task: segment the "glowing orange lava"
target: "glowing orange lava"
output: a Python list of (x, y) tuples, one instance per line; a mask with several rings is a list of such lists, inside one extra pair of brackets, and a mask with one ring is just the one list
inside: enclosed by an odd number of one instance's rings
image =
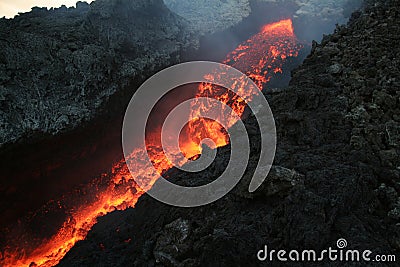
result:
[[(243, 72), (254, 81), (261, 91), (264, 84), (270, 81), (273, 75), (282, 71), (282, 65), (287, 57), (296, 57), (300, 48), (296, 40), (291, 19), (287, 19), (274, 23), (263, 26), (261, 31), (239, 46), (227, 56), (223, 63), (231, 66)], [(190, 142), (185, 146), (186, 151), (184, 151), (189, 157), (201, 153), (200, 141), (206, 138), (211, 138), (215, 143), (217, 147), (228, 145), (229, 139), (224, 130), (214, 121), (202, 119), (206, 109), (194, 100), (192, 106), (190, 117), (189, 135), (191, 138)], [(204, 83), (199, 86), (196, 97), (210, 97), (214, 98), (230, 107), (239, 116), (243, 114), (246, 106), (246, 102), (250, 101), (253, 97), (245, 89), (245, 81), (236, 81), (232, 85), (238, 89), (239, 94), (237, 95), (226, 89), (210, 84)], [(236, 117), (233, 113), (231, 116), (225, 116), (218, 119), (229, 127), (236, 123)], [(213, 74), (206, 78), (211, 81), (224, 79), (218, 74)]]
[[(73, 209), (69, 210), (69, 216), (55, 235), (48, 239), (33, 243), (22, 238), (18, 241), (21, 247), (13, 248), (8, 247), (0, 255), (0, 266), (55, 266), (77, 242), (86, 238), (88, 232), (96, 222), (99, 217), (116, 210), (123, 210), (134, 206), (141, 195), (155, 183), (160, 174), (173, 167), (173, 163), (165, 156), (159, 142), (160, 133), (156, 131), (147, 141), (147, 152), (142, 149), (134, 150), (126, 163), (124, 159), (114, 165), (110, 174), (105, 174), (103, 178), (109, 178), (109, 183), (107, 187), (97, 190), (91, 201), (87, 200), (77, 204)], [(223, 63), (230, 65), (238, 69), (253, 79), (260, 89), (269, 81), (275, 73), (282, 72), (282, 66), (287, 58), (297, 56), (300, 48), (295, 37), (291, 20), (287, 19), (263, 26), (260, 32), (239, 46), (227, 56)], [(201, 153), (200, 141), (206, 138), (212, 139), (217, 147), (229, 144), (229, 139), (219, 123), (201, 118), (204, 111), (202, 106), (193, 99), (186, 136), (180, 146), (183, 154), (189, 158)], [(199, 85), (196, 97), (207, 97), (214, 98), (231, 107), (236, 114), (242, 115), (246, 106), (245, 100), (251, 99), (251, 95), (247, 95), (243, 88), (241, 92), (245, 99), (241, 98), (227, 90), (207, 83)], [(146, 181), (147, 187), (142, 189), (137, 186), (129, 172), (127, 164), (133, 169), (136, 176), (141, 180)], [(236, 121), (235, 116), (219, 118), (231, 127)], [(240, 89), (244, 87), (244, 81), (235, 81), (235, 86)], [(146, 161), (144, 156), (148, 151), (152, 164)], [(221, 78), (210, 74), (207, 80), (212, 80)], [(152, 138), (158, 139), (156, 143), (151, 142)]]

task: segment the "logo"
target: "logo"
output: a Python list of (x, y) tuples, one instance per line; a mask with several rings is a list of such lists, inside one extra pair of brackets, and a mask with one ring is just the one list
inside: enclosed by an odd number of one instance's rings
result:
[(276, 260), (282, 262), (314, 262), (329, 261), (333, 262), (337, 261), (346, 262), (358, 262), (362, 261), (369, 262), (396, 262), (396, 255), (374, 255), (371, 250), (366, 250), (362, 251), (358, 250), (345, 249), (348, 245), (347, 240), (343, 238), (339, 238), (336, 243), (337, 248), (330, 247), (319, 252), (312, 250), (292, 250), (288, 251), (283, 249), (279, 250), (269, 249), (266, 244), (263, 249), (259, 250), (257, 254), (257, 259), (260, 261), (269, 261), (271, 262)]
[[(132, 176), (138, 186), (154, 198), (166, 204), (181, 207), (194, 207), (208, 204), (221, 198), (232, 190), (242, 177), (249, 161), (250, 148), (248, 135), (240, 114), (236, 114), (234, 109), (225, 102), (206, 95), (188, 100), (176, 106), (168, 115), (163, 124), (161, 135), (163, 150), (171, 162), (180, 162), (175, 159), (176, 153), (171, 153), (180, 150), (178, 138), (171, 140), (171, 131), (178, 131), (172, 136), (178, 136), (187, 123), (192, 120), (205, 119), (214, 121), (223, 127), (228, 135), (231, 148), (230, 160), (224, 172), (211, 183), (195, 187), (187, 187), (174, 184), (161, 176), (149, 188), (149, 179), (138, 174), (136, 164), (138, 160), (147, 162), (146, 168), (154, 168), (149, 153), (144, 153), (142, 158), (132, 158), (132, 151), (142, 150), (147, 152), (146, 141), (146, 127), (150, 113), (163, 96), (175, 88), (188, 84), (199, 83), (222, 87), (231, 92), (245, 102), (256, 118), (261, 132), (261, 151), (258, 163), (249, 186), (249, 192), (255, 191), (265, 180), (271, 168), (275, 154), (276, 144), (276, 132), (274, 119), (270, 108), (266, 99), (255, 83), (243, 73), (234, 68), (227, 65), (211, 62), (198, 61), (180, 64), (168, 68), (154, 75), (140, 86), (132, 98), (125, 113), (122, 132), (122, 141), (125, 160)], [(211, 155), (202, 156), (192, 164), (174, 165), (174, 167), (190, 172), (197, 172), (203, 170), (212, 163), (215, 157), (215, 153)], [(201, 108), (194, 119), (187, 114), (193, 114), (193, 101)], [(213, 143), (212, 137), (201, 141), (206, 144)], [(229, 115), (236, 123), (228, 123), (225, 119)], [(146, 171), (152, 175), (159, 175), (156, 170)], [(181, 154), (179, 158), (184, 158)]]

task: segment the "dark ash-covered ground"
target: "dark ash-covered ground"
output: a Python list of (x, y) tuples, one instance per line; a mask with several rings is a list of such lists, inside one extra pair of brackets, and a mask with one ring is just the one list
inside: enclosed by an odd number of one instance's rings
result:
[[(260, 265), (255, 253), (266, 245), (274, 249), (313, 249), (320, 250), (336, 246), (336, 240), (343, 237), (347, 240), (349, 249), (372, 250), (374, 254), (393, 254), (400, 260), (400, 108), (400, 77), (399, 72), (400, 38), (399, 1), (393, 0), (366, 1), (365, 11), (354, 13), (348, 27), (338, 27), (333, 34), (324, 38), (321, 44), (314, 44), (312, 53), (294, 73), (290, 86), (285, 90), (267, 94), (277, 124), (278, 144), (274, 167), (265, 184), (252, 195), (247, 192), (247, 183), (257, 158), (257, 148), (253, 149), (251, 162), (246, 175), (239, 186), (224, 198), (212, 204), (199, 208), (187, 209), (171, 207), (160, 203), (145, 195), (138, 202), (135, 209), (114, 213), (100, 219), (84, 241), (77, 243), (58, 266), (152, 266), (156, 265), (177, 266), (219, 266)], [(171, 173), (172, 180), (191, 184), (213, 178), (220, 172), (229, 149), (221, 148), (219, 161), (202, 174)], [(254, 145), (260, 139), (251, 118), (247, 121)], [(324, 265), (340, 266), (344, 263), (335, 262)]]
[(165, 6), (162, 0), (111, 1), (97, 0), (91, 4), (79, 1), (76, 7), (47, 10), (47, 8), (33, 8), (31, 12), (19, 15), (12, 19), (0, 19), (0, 109), (0, 148), (18, 142), (26, 143), (41, 136), (54, 136), (80, 127), (105, 111), (106, 105), (115, 94), (133, 86), (147, 75), (171, 64), (178, 62), (180, 53), (191, 44), (191, 40), (196, 40), (184, 19), (173, 13)]

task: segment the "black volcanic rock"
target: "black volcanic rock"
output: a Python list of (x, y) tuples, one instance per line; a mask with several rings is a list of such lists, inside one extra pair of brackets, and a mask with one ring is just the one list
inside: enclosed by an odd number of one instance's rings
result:
[[(299, 14), (295, 15), (295, 20), (304, 31), (319, 33), (309, 26), (326, 22), (331, 28), (335, 21), (343, 21), (342, 7), (347, 0), (333, 1), (325, 1), (323, 5), (313, 0), (296, 1), (292, 0), (228, 0), (208, 1), (165, 0), (167, 7), (162, 0), (96, 0), (89, 4), (85, 2), (78, 2), (75, 8), (62, 7), (54, 9), (34, 7), (31, 12), (21, 14), (12, 19), (0, 19), (0, 120), (0, 153), (4, 146), (18, 142), (22, 145), (81, 128), (103, 115), (109, 113), (110, 107), (121, 111), (126, 103), (125, 96), (132, 95), (138, 85), (158, 70), (180, 61), (180, 55), (188, 50), (193, 51), (199, 47), (199, 41), (202, 35), (220, 32), (235, 26), (244, 19), (262, 3), (266, 10), (281, 4), (294, 5)], [(222, 40), (222, 47), (236, 40), (236, 36), (228, 36), (228, 40)], [(114, 102), (110, 101), (115, 95), (118, 99)], [(284, 15), (276, 14), (277, 18)]]
[[(243, 192), (247, 179), (255, 165), (259, 151), (253, 148), (248, 169), (242, 183), (221, 200), (206, 206), (188, 209), (167, 206), (145, 195), (138, 202), (135, 209), (112, 213), (100, 219), (84, 241), (77, 243), (58, 266), (220, 266), (261, 265), (255, 254), (266, 245), (271, 249), (315, 249), (319, 251), (331, 247), (336, 248), (336, 240), (343, 238), (347, 239), (349, 249), (370, 250), (375, 254), (394, 254), (398, 261), (400, 254), (400, 237), (399, 214), (400, 192), (399, 127), (400, 76), (398, 71), (400, 48), (399, 1), (393, 0), (367, 1), (363, 10), (354, 14), (348, 26), (338, 26), (333, 34), (325, 37), (321, 44), (314, 43), (312, 53), (294, 73), (290, 88), (267, 95), (277, 124), (278, 144), (274, 170), (269, 176), (277, 175), (276, 169), (281, 171), (280, 180), (286, 181), (295, 174), (297, 183), (283, 187), (274, 194), (268, 194), (271, 185), (266, 184), (263, 193), (257, 192), (251, 197)], [(201, 178), (211, 180), (221, 172), (220, 168), (211, 167), (203, 174), (173, 174), (172, 181), (195, 181)], [(312, 266), (342, 266), (343, 262), (317, 262)], [(229, 149), (221, 147), (218, 158), (227, 159)], [(248, 127), (254, 127), (255, 121), (253, 117), (247, 120)], [(267, 263), (274, 266), (283, 266), (281, 262), (276, 261)], [(251, 139), (256, 145), (259, 139), (256, 133)], [(355, 265), (366, 266), (364, 261)]]
[(0, 19), (0, 114), (0, 145), (14, 142), (24, 136), (30, 136), (34, 133), (55, 134), (76, 128), (99, 113), (112, 95), (123, 90), (133, 90), (133, 81), (142, 80), (161, 68), (177, 62), (182, 51), (190, 45), (190, 34), (183, 19), (174, 14), (164, 5), (162, 0), (139, 0), (131, 1), (97, 0), (90, 5), (79, 1), (76, 8), (61, 7), (57, 9), (33, 8), (31, 12), (19, 15), (12, 19)]

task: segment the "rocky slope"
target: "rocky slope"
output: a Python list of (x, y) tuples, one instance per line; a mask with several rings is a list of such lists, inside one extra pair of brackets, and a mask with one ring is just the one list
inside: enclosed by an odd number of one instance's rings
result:
[(0, 145), (13, 142), (25, 135), (29, 136), (36, 132), (43, 134), (54, 134), (72, 129), (93, 118), (115, 92), (128, 89), (135, 80), (141, 80), (160, 68), (177, 62), (181, 52), (190, 45), (191, 37), (185, 21), (170, 11), (161, 0), (114, 1), (98, 0), (89, 5), (83, 2), (78, 2), (76, 8), (61, 7), (57, 9), (33, 8), (32, 12), (26, 13), (9, 20), (0, 19), (0, 107)]
[[(371, 250), (375, 254), (392, 254), (400, 257), (400, 188), (399, 131), (400, 77), (398, 72), (400, 48), (399, 17), (400, 3), (395, 0), (367, 0), (364, 11), (354, 13), (348, 27), (337, 27), (334, 33), (324, 38), (321, 44), (314, 43), (312, 53), (294, 73), (289, 89), (267, 95), (276, 119), (278, 135), (278, 146), (274, 167), (265, 185), (253, 194), (247, 192), (247, 183), (259, 152), (253, 148), (248, 171), (241, 183), (234, 191), (215, 203), (199, 208), (185, 209), (166, 206), (147, 196), (142, 197), (135, 208), (122, 212), (116, 212), (101, 219), (84, 241), (78, 243), (62, 261), (59, 266), (122, 266), (126, 265), (217, 266), (260, 265), (255, 254), (266, 245), (274, 249), (312, 249), (320, 250), (336, 246), (336, 239), (346, 238), (350, 249)], [(203, 173), (190, 175), (177, 173), (173, 170), (171, 174), (173, 181), (192, 184), (213, 178), (220, 173), (230, 148), (223, 148), (219, 150), (220, 160)], [(259, 140), (259, 134), (254, 130), (250, 132), (254, 148)], [(341, 262), (324, 262), (317, 266), (342, 266)], [(254, 129), (254, 117), (246, 121), (250, 128)], [(278, 261), (271, 265), (282, 266)]]
[(300, 28), (305, 32), (313, 32), (311, 36), (305, 35), (303, 39), (319, 38), (321, 34), (314, 27), (324, 20), (330, 29), (334, 23), (343, 21), (343, 7), (346, 1), (327, 1), (321, 4), (311, 0), (280, 0), (274, 1), (264, 0), (192, 1), (170, 0), (132, 1), (98, 0), (90, 3), (78, 2), (76, 8), (61, 7), (57, 9), (33, 8), (31, 12), (19, 15), (12, 19), (0, 19), (0, 118), (0, 147), (19, 141), (23, 144), (38, 137), (55, 135), (73, 130), (106, 113), (110, 105), (109, 99), (117, 93), (129, 91), (131, 95), (138, 85), (157, 70), (178, 62), (180, 54), (188, 49), (197, 49), (201, 36), (225, 30), (236, 25), (250, 14), (256, 3), (272, 5), (290, 4), (295, 6)]

